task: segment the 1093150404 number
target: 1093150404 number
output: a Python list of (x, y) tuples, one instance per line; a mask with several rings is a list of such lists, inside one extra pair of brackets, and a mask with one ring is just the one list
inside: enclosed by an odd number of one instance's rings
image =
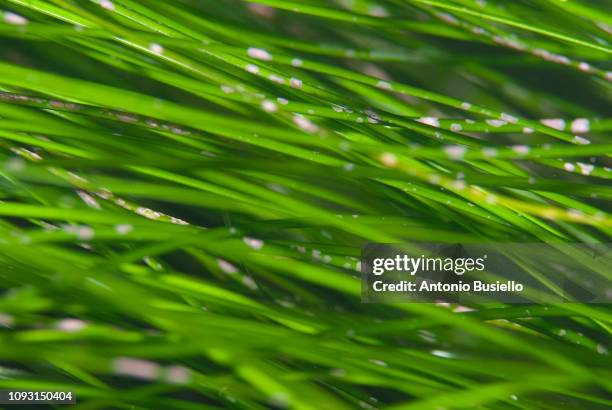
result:
[(36, 403), (45, 404), (72, 404), (76, 403), (76, 397), (73, 391), (40, 391), (18, 390), (4, 390), (0, 392), (0, 404), (32, 404)]

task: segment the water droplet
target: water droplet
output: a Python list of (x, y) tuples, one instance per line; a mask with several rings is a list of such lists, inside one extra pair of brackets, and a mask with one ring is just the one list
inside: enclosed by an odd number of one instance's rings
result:
[(261, 250), (264, 245), (264, 241), (259, 239), (248, 237), (244, 237), (243, 240), (246, 245), (256, 250)]
[(8, 11), (4, 13), (4, 21), (9, 24), (16, 25), (25, 25), (29, 22), (28, 21), (27, 19), (17, 14)]
[(259, 48), (251, 47), (247, 49), (247, 53), (250, 57), (261, 60), (268, 61), (272, 60), (272, 55), (268, 52), (265, 50)]
[(576, 118), (571, 124), (571, 131), (574, 133), (588, 133), (590, 129), (590, 122), (588, 119), (584, 118)]

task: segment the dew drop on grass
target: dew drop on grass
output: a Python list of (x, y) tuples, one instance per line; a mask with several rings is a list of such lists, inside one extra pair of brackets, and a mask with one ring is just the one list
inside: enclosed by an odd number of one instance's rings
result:
[(543, 119), (542, 118), (541, 123), (551, 128), (563, 131), (566, 127), (566, 123), (565, 120), (561, 119)]
[(259, 72), (260, 70), (258, 66), (253, 64), (248, 64), (246, 67), (247, 72), (254, 74), (260, 73)]
[(581, 71), (586, 72), (591, 72), (592, 70), (592, 69), (591, 65), (585, 62), (580, 62), (578, 65), (578, 67)]
[(574, 136), (574, 142), (581, 145), (587, 145), (591, 143), (591, 141), (583, 137), (579, 136)]
[(129, 224), (119, 224), (115, 226), (115, 230), (118, 234), (123, 235), (127, 234), (133, 230), (133, 226)]
[(234, 265), (227, 261), (222, 259), (217, 259), (217, 262), (220, 269), (227, 274), (234, 274), (238, 272), (238, 270)]
[(150, 51), (158, 55), (159, 55), (163, 54), (164, 50), (164, 47), (161, 45), (157, 43), (150, 43), (148, 47)]
[(459, 159), (463, 157), (467, 151), (466, 147), (458, 145), (450, 145), (452, 146), (448, 146), (444, 147), (444, 152), (451, 158), (455, 159)]
[(293, 122), (301, 129), (309, 133), (316, 133), (319, 129), (319, 127), (314, 123), (308, 119), (300, 115), (295, 114), (293, 117)]
[(388, 364), (384, 361), (376, 359), (370, 359), (369, 362), (378, 366), (387, 367), (388, 367)]
[(114, 373), (123, 376), (127, 376), (139, 379), (148, 380), (153, 380), (158, 379), (160, 372), (160, 367), (157, 363), (141, 359), (127, 358), (120, 357), (112, 361), (112, 369)]
[(439, 127), (440, 126), (438, 118), (432, 117), (422, 117), (417, 120), (418, 122), (435, 127)]
[(377, 88), (385, 90), (392, 90), (392, 84), (386, 81), (381, 80), (376, 84)]
[(8, 314), (4, 313), (0, 313), (0, 326), (2, 327), (11, 328), (14, 322), (14, 317)]
[(245, 244), (253, 249), (258, 250), (262, 249), (264, 245), (264, 241), (263, 240), (249, 237), (244, 237), (243, 240)]
[(173, 384), (188, 384), (191, 380), (191, 374), (188, 368), (183, 366), (173, 365), (174, 366), (169, 366), (166, 370), (165, 376), (167, 381)]
[(532, 134), (534, 131), (534, 129), (529, 127), (524, 127), (522, 130), (523, 133), (526, 134)]
[(385, 166), (390, 167), (394, 167), (396, 166), (398, 161), (396, 155), (392, 153), (391, 153), (386, 152), (381, 155), (380, 160)]
[(454, 353), (453, 355), (451, 352), (439, 350), (432, 350), (430, 353), (435, 356), (445, 358), (450, 358), (454, 357)]
[(292, 77), (290, 80), (290, 85), (292, 88), (301, 89), (303, 85), (302, 80)]
[(277, 100), (278, 103), (282, 105), (287, 105), (289, 102), (286, 98), (278, 97)]
[(528, 154), (530, 150), (529, 146), (523, 145), (514, 145), (513, 147), (512, 145), (512, 150), (516, 153), (520, 155), (526, 155)]
[(469, 110), (472, 106), (472, 104), (468, 102), (462, 102), (461, 104), (461, 108), (466, 109), (464, 110)]
[(518, 118), (509, 114), (505, 113), (501, 113), (501, 119), (509, 123), (510, 123), (514, 124), (518, 122)]
[(112, 11), (116, 10), (115, 9), (115, 5), (109, 0), (100, 0), (100, 6), (107, 10)]
[(268, 79), (279, 84), (285, 84), (285, 79), (282, 77), (275, 74), (272, 74), (268, 76)]
[(510, 395), (511, 399), (516, 401), (517, 399), (518, 401), (518, 397), (515, 395), (511, 395), (511, 397)]
[(221, 89), (225, 94), (230, 94), (236, 91), (235, 90), (233, 87), (227, 85), (223, 85), (222, 84)]
[(87, 323), (82, 320), (73, 318), (68, 318), (60, 320), (57, 324), (57, 328), (62, 331), (70, 333), (77, 332), (85, 328)]
[(587, 176), (591, 174), (591, 173), (594, 169), (594, 165), (584, 163), (580, 162), (577, 162), (577, 164), (580, 169), (582, 174)]
[(4, 13), (4, 21), (9, 24), (16, 25), (25, 25), (29, 22), (28, 21), (27, 19), (17, 14), (8, 11)]
[(82, 199), (85, 204), (90, 207), (96, 209), (101, 209), (101, 207), (95, 199), (85, 191), (77, 190), (77, 192), (78, 196)]
[(244, 276), (243, 275), (242, 280), (243, 285), (252, 290), (256, 290), (259, 288), (258, 287), (255, 281), (249, 276)]
[(272, 55), (268, 52), (266, 50), (254, 47), (250, 47), (247, 49), (247, 53), (250, 57), (261, 60), (268, 61), (272, 60)]
[(503, 120), (493, 119), (486, 119), (486, 123), (492, 126), (493, 127), (499, 127), (503, 126), (507, 124), (507, 122)]
[(571, 124), (571, 131), (574, 133), (588, 133), (590, 129), (590, 122), (588, 119), (584, 118), (576, 118)]
[(264, 100), (261, 105), (262, 109), (267, 112), (276, 112), (277, 110), (277, 105), (273, 102), (269, 100)]
[(291, 61), (291, 65), (294, 67), (301, 67), (303, 65), (303, 61), (301, 59), (297, 58), (293, 58)]

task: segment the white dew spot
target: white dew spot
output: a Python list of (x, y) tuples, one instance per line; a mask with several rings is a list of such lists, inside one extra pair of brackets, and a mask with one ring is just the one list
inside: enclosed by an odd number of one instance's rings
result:
[(107, 10), (112, 11), (116, 10), (115, 9), (115, 5), (109, 0), (100, 0), (100, 6)]
[(558, 333), (559, 336), (565, 336), (567, 333), (568, 332), (564, 329), (560, 329)]
[(571, 124), (571, 131), (574, 133), (588, 133), (590, 129), (590, 122), (588, 119), (584, 118), (576, 118)]
[(2, 327), (11, 328), (14, 322), (14, 317), (8, 314), (4, 313), (0, 313), (0, 326)]
[(529, 127), (524, 127), (522, 130), (523, 133), (526, 134), (532, 134), (534, 131), (534, 129)]
[(601, 344), (597, 344), (596, 349), (596, 351), (600, 354), (606, 355), (608, 354), (608, 350)]
[(516, 400), (514, 401), (518, 400), (518, 397), (517, 396), (513, 394), (513, 395), (510, 396), (512, 400)]
[(567, 210), (567, 216), (573, 219), (582, 219), (584, 215), (582, 211), (575, 209), (572, 208)]
[(295, 115), (293, 118), (294, 123), (301, 129), (309, 133), (316, 133), (319, 129), (319, 127), (314, 123), (308, 119), (302, 116)]
[(422, 117), (417, 120), (418, 122), (435, 127), (439, 127), (439, 122), (438, 118), (430, 117)]
[(243, 240), (245, 244), (253, 249), (258, 250), (262, 249), (264, 245), (264, 241), (259, 239), (248, 237), (244, 237)]
[(129, 224), (119, 224), (115, 226), (115, 230), (118, 234), (123, 235), (127, 234), (133, 230), (133, 226)]
[(487, 118), (486, 123), (492, 126), (497, 128), (503, 126), (507, 124), (507, 122), (503, 120), (493, 119), (488, 119)]
[(175, 366), (169, 366), (166, 370), (165, 376), (167, 381), (173, 384), (188, 384), (191, 380), (191, 375), (189, 369), (183, 366), (173, 365)]
[(575, 165), (569, 162), (565, 162), (563, 168), (568, 172), (573, 172), (575, 169)]
[(458, 179), (460, 180), (455, 180), (452, 184), (453, 188), (454, 188), (457, 190), (462, 190), (466, 188), (467, 186), (466, 182), (463, 180), (462, 180)]
[(525, 155), (529, 153), (530, 149), (528, 146), (524, 145), (514, 145), (513, 147), (512, 145), (512, 150), (516, 153), (520, 155)]
[(161, 217), (163, 214), (159, 212), (153, 210), (149, 208), (143, 207), (139, 207), (135, 210), (137, 214), (149, 219), (155, 220)]
[(452, 146), (448, 146), (444, 147), (444, 152), (451, 158), (455, 159), (459, 159), (463, 157), (467, 151), (466, 147), (458, 145), (450, 145)]
[(490, 147), (484, 147), (482, 150), (482, 154), (486, 157), (495, 157), (498, 155), (498, 151), (496, 148)]
[(370, 359), (369, 362), (378, 366), (387, 367), (388, 367), (388, 364), (384, 361), (376, 359)]
[(252, 47), (251, 47), (247, 49), (247, 53), (250, 57), (261, 60), (268, 61), (272, 60), (272, 56), (270, 53), (263, 49)]
[(154, 53), (158, 55), (159, 55), (163, 54), (164, 50), (164, 47), (161, 45), (157, 43), (150, 43), (148, 47), (149, 50)]
[(243, 285), (252, 290), (256, 290), (259, 288), (258, 287), (255, 281), (249, 276), (244, 276), (242, 279), (242, 281)]
[(368, 11), (369, 15), (382, 18), (390, 16), (387, 10), (384, 6), (380, 5), (371, 5)]
[(497, 196), (496, 196), (492, 194), (488, 194), (485, 199), (486, 203), (490, 204), (492, 205), (497, 203)]
[(90, 207), (96, 209), (101, 209), (101, 207), (95, 199), (85, 191), (78, 190), (77, 193), (78, 195), (83, 201), (86, 204)]
[(590, 164), (583, 163), (581, 162), (577, 162), (577, 164), (579, 167), (583, 175), (590, 175), (591, 173), (594, 169), (595, 168), (594, 165)]
[(287, 105), (289, 102), (286, 98), (278, 97), (277, 100), (278, 103), (282, 105)]
[(376, 87), (385, 90), (392, 90), (392, 84), (386, 81), (381, 80), (377, 83)]
[(159, 377), (160, 367), (157, 363), (145, 360), (132, 358), (118, 358), (113, 361), (112, 366), (113, 372), (118, 375), (131, 377), (144, 380), (154, 380)]
[(234, 265), (227, 261), (222, 259), (217, 259), (217, 262), (220, 269), (227, 274), (234, 274), (238, 272), (238, 270)]
[(345, 165), (344, 163), (343, 169), (347, 171), (351, 171), (354, 169), (355, 165), (352, 163), (346, 163)]
[(301, 59), (297, 58), (293, 58), (291, 61), (291, 65), (294, 67), (301, 67), (303, 65), (303, 61)]
[(81, 330), (86, 327), (86, 322), (79, 319), (71, 318), (61, 319), (57, 324), (57, 328), (62, 331), (70, 333), (77, 332)]
[(461, 104), (461, 108), (467, 110), (469, 110), (472, 106), (472, 104), (468, 102), (462, 102)]
[(25, 25), (29, 22), (28, 21), (27, 19), (17, 14), (8, 11), (4, 13), (4, 21), (9, 24), (16, 25)]
[(248, 64), (246, 67), (247, 72), (254, 74), (258, 74), (260, 70), (258, 66), (253, 64)]
[(452, 123), (450, 127), (451, 131), (456, 132), (460, 132), (462, 130), (462, 126), (460, 124), (456, 123)]
[(589, 63), (584, 62), (580, 62), (578, 65), (578, 67), (581, 71), (586, 72), (591, 72), (592, 68)]
[(269, 100), (264, 100), (261, 105), (262, 109), (267, 112), (273, 112), (277, 111), (277, 105), (273, 102)]
[(235, 92), (235, 89), (232, 87), (228, 85), (221, 85), (221, 90), (226, 94), (230, 94)]
[(396, 155), (392, 153), (386, 152), (381, 155), (380, 160), (385, 166), (390, 167), (394, 167), (397, 165), (398, 161)]
[(302, 80), (292, 77), (290, 80), (290, 85), (292, 88), (301, 89), (303, 85), (303, 84)]
[(591, 141), (583, 137), (579, 136), (574, 136), (574, 142), (575, 142), (581, 145), (587, 145), (591, 143)]
[(451, 353), (451, 352), (439, 350), (432, 350), (430, 353), (435, 356), (445, 358), (451, 358), (455, 356)]
[(559, 130), (563, 130), (566, 128), (566, 124), (565, 120), (561, 119), (543, 119), (542, 118), (541, 123), (551, 128)]
[(85, 225), (71, 226), (73, 225), (68, 225), (63, 229), (67, 232), (75, 234), (79, 239), (86, 241), (93, 239), (95, 233), (93, 228), (89, 226)]
[(344, 111), (342, 107), (338, 105), (334, 105), (336, 104), (332, 105), (333, 112), (334, 111), (338, 113), (340, 113)]
[(514, 124), (518, 122), (518, 118), (509, 114), (505, 113), (501, 113), (501, 119), (509, 123), (510, 123)]
[(272, 74), (268, 76), (268, 79), (279, 84), (285, 84), (285, 79), (282, 77), (275, 74)]

